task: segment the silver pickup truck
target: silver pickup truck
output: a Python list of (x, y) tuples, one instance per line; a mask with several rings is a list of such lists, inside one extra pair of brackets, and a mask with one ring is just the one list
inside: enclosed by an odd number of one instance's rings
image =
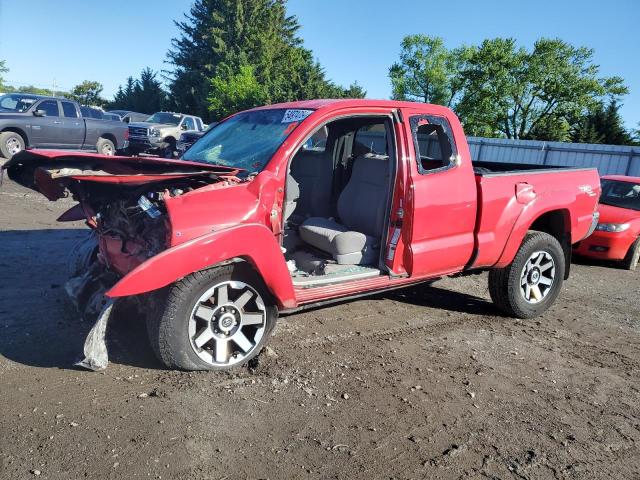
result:
[(65, 98), (43, 96), (25, 93), (11, 93), (0, 96), (0, 157), (9, 158), (28, 147), (79, 150), (97, 150), (100, 154), (112, 155), (128, 146), (128, 134), (127, 125), (121, 122), (109, 120), (102, 116), (86, 115), (86, 107), (81, 107), (74, 101)]
[(201, 118), (193, 116), (170, 112), (157, 112), (148, 118), (146, 122), (133, 122), (129, 124), (129, 140), (130, 144), (129, 151), (132, 154), (147, 153), (154, 153), (166, 158), (173, 158), (176, 152), (177, 141), (184, 132), (202, 132), (205, 128)]

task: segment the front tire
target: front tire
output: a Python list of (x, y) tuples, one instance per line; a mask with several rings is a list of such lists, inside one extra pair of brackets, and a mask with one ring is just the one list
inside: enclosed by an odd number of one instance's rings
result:
[(147, 323), (150, 342), (157, 356), (168, 368), (186, 370), (227, 370), (244, 364), (259, 354), (275, 325), (277, 317), (277, 311), (259, 276), (244, 264), (232, 264), (193, 273), (180, 280), (168, 288), (164, 310), (158, 315), (150, 314)]
[(640, 237), (632, 244), (622, 262), (622, 265), (625, 270), (635, 271), (637, 267), (640, 260)]
[(532, 318), (542, 314), (554, 303), (561, 289), (565, 273), (565, 257), (562, 247), (556, 238), (544, 232), (529, 232), (526, 236), (512, 263), (505, 268), (491, 270), (489, 274), (489, 290), (492, 301), (507, 315), (524, 319)]
[(23, 137), (19, 134), (15, 132), (9, 131), (0, 133), (0, 156), (5, 158), (10, 159), (16, 154), (25, 149), (25, 141)]
[(175, 158), (176, 146), (176, 141), (170, 138), (165, 140), (165, 141), (167, 145), (159, 151), (159, 156), (163, 158), (171, 159)]

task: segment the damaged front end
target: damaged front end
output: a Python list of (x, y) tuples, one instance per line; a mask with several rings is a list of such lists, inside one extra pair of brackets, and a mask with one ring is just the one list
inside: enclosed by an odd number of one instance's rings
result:
[(167, 249), (171, 243), (171, 220), (165, 205), (166, 200), (184, 195), (193, 190), (234, 178), (237, 170), (204, 164), (152, 158), (108, 157), (97, 155), (47, 151), (24, 151), (14, 157), (2, 167), (11, 179), (24, 186), (39, 192), (52, 201), (70, 196), (79, 203), (59, 217), (59, 221), (84, 220), (90, 230), (87, 236), (74, 246), (69, 263), (69, 280), (65, 286), (65, 290), (84, 319), (97, 320), (85, 343), (85, 359), (77, 364), (93, 370), (105, 368), (107, 363), (106, 346), (104, 340), (108, 318), (114, 302), (104, 295), (118, 280), (150, 258)]

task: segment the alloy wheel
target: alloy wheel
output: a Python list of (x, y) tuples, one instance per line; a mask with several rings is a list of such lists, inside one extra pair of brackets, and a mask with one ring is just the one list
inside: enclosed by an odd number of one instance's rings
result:
[(189, 320), (188, 333), (191, 346), (200, 359), (212, 366), (227, 367), (240, 362), (256, 349), (265, 332), (267, 314), (263, 299), (257, 291), (248, 284), (238, 281), (225, 281), (207, 290), (198, 300), (194, 306)]
[(555, 278), (555, 263), (553, 258), (548, 252), (542, 251), (536, 251), (530, 256), (523, 269), (521, 274), (520, 285), (520, 291), (524, 299), (529, 303), (536, 304), (542, 301), (551, 291)]

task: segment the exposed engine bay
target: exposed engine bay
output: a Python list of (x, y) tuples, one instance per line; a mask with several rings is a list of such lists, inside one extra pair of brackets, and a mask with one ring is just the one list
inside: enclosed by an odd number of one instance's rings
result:
[(70, 278), (64, 288), (84, 320), (96, 321), (85, 342), (84, 357), (77, 365), (94, 370), (106, 368), (108, 361), (105, 338), (107, 324), (114, 302), (104, 295), (119, 279), (141, 264), (169, 247), (171, 242), (171, 223), (165, 202), (170, 198), (180, 197), (194, 190), (211, 185), (222, 186), (241, 181), (236, 176), (239, 170), (221, 166), (143, 157), (105, 157), (100, 155), (50, 151), (25, 151), (16, 155), (2, 167), (2, 174), (6, 170), (11, 179), (24, 186), (41, 193), (51, 201), (70, 196), (79, 203), (63, 214), (58, 221), (84, 221), (90, 229), (86, 237), (73, 247), (68, 266)]

